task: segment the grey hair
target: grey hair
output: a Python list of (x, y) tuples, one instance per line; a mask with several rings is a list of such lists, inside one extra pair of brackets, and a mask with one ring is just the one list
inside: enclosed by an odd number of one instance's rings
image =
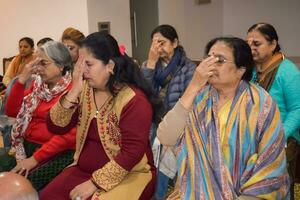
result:
[(67, 71), (71, 71), (73, 69), (72, 58), (69, 52), (69, 51), (65, 45), (59, 42), (54, 41), (51, 41), (47, 42), (39, 48), (47, 55), (47, 56), (55, 62), (59, 67), (63, 67), (63, 70), (62, 75), (65, 75)]

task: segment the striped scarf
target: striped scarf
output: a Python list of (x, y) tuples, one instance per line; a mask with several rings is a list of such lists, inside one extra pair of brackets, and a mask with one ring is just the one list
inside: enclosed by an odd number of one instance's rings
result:
[(238, 196), (243, 195), (254, 196), (265, 199), (284, 199), (288, 193), (289, 183), (288, 175), (286, 171), (286, 162), (284, 149), (285, 141), (279, 111), (272, 99), (261, 87), (241, 81), (231, 105), (225, 130), (225, 134), (223, 144), (221, 141), (217, 115), (217, 103), (218, 95), (216, 90), (210, 86), (205, 87), (195, 100), (193, 110), (190, 114), (184, 133), (178, 144), (177, 150), (178, 176), (178, 182), (181, 199), (193, 200), (208, 199), (227, 200), (234, 199)]
[(267, 66), (263, 66), (262, 69), (256, 69), (257, 71), (257, 81), (261, 87), (262, 86), (265, 90), (269, 91), (271, 87), (276, 75), (280, 64), (283, 60), (284, 59), (284, 55), (280, 52), (278, 52), (274, 54), (271, 59), (266, 65)]

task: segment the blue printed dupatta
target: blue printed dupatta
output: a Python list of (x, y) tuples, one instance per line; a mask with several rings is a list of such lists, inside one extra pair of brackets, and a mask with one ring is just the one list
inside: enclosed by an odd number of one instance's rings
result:
[(230, 111), (228, 116), (223, 144), (221, 144), (218, 122), (216, 104), (218, 97), (217, 91), (209, 85), (204, 88), (195, 99), (193, 109), (190, 113), (187, 125), (181, 138), (178, 142), (177, 152), (178, 166), (178, 181), (181, 199), (193, 200), (206, 199), (234, 199), (238, 196), (243, 195), (253, 196), (266, 199), (283, 199), (287, 197), (289, 186), (289, 178), (286, 169), (286, 161), (284, 148), (285, 144), (283, 129), (280, 120), (280, 114), (276, 105), (269, 95), (260, 87), (253, 84), (241, 81), (231, 105)]

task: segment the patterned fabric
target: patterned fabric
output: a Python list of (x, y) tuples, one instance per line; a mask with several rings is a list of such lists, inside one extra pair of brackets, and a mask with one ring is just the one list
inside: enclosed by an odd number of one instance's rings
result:
[(113, 160), (111, 160), (111, 161), (105, 164), (105, 166), (99, 169), (92, 174), (93, 182), (97, 184), (98, 186), (106, 191), (110, 190), (120, 183), (128, 173), (126, 170), (125, 170)]
[(67, 166), (71, 164), (73, 160), (74, 151), (73, 150), (69, 150), (59, 154), (53, 158), (32, 170), (30, 172), (27, 177), (30, 181), (35, 189), (38, 191), (40, 190), (46, 185), (55, 177)]
[[(40, 190), (47, 184), (56, 176), (67, 166), (72, 163), (74, 151), (73, 150), (70, 150), (63, 152), (58, 155), (54, 157), (53, 157), (46, 162), (40, 164), (35, 168), (30, 171), (27, 178), (29, 179), (35, 189), (38, 191)], [(12, 169), (16, 166), (16, 161), (15, 157), (11, 156), (8, 153), (8, 149), (6, 152), (5, 149), (0, 149), (1, 153), (0, 154), (0, 172), (6, 171), (10, 171)], [(28, 156), (32, 156), (35, 151), (39, 148), (41, 147), (41, 145), (24, 140), (24, 145), (25, 151)]]
[[(115, 98), (110, 98), (109, 101), (106, 101), (101, 110), (97, 111), (97, 109), (94, 100), (94, 96), (93, 88), (89, 87), (88, 84), (85, 84), (81, 97), (80, 104), (81, 107), (87, 109), (81, 109), (79, 119), (80, 123), (77, 127), (77, 132), (76, 147), (75, 159), (76, 161), (83, 147), (91, 120), (96, 116), (99, 134), (101, 142), (108, 157), (112, 159), (118, 154), (121, 148), (121, 134), (118, 125), (119, 125), (120, 113), (116, 113), (115, 107), (119, 107), (122, 108), (134, 96), (134, 92), (128, 92), (130, 91), (129, 87), (125, 87)], [(122, 102), (123, 103), (116, 106), (114, 102)], [(122, 94), (127, 95), (122, 98)], [(101, 113), (98, 117), (97, 112)]]
[[(147, 140), (148, 136), (151, 119), (151, 106), (142, 92), (131, 88), (127, 86), (123, 87), (114, 98), (108, 99), (98, 112), (94, 99), (94, 94), (93, 89), (85, 82), (78, 107), (70, 109), (67, 109), (62, 107), (58, 108), (60, 102), (58, 101), (51, 110), (55, 109), (56, 114), (64, 118), (72, 120), (76, 119), (77, 126), (76, 151), (74, 157), (74, 161), (71, 166), (67, 168), (48, 185), (44, 190), (41, 195), (44, 199), (55, 199), (59, 197), (65, 196), (69, 197), (69, 191), (67, 187), (74, 184), (73, 179), (80, 179), (84, 181), (88, 178), (92, 177), (94, 183), (104, 189), (95, 192), (92, 199), (138, 199), (144, 195), (146, 195), (145, 199), (149, 199), (154, 190), (154, 186), (155, 168), (153, 167), (151, 151)], [(128, 120), (134, 119), (139, 116), (139, 127), (144, 117), (133, 113), (134, 110), (150, 114), (145, 116), (147, 120), (147, 126), (142, 125), (140, 130), (135, 124), (131, 125), (125, 120), (128, 114)], [(129, 156), (125, 155), (132, 152), (140, 152), (144, 155), (141, 160), (136, 156), (132, 156), (137, 161), (128, 162)], [(135, 144), (141, 134), (145, 134), (141, 147), (137, 145), (128, 148), (128, 144)], [(76, 170), (76, 178), (67, 174), (72, 170)], [(91, 137), (94, 133), (99, 140), (100, 146), (94, 144), (99, 142)], [(45, 197), (58, 189), (61, 194), (51, 194), (51, 197)], [(96, 149), (89, 153), (91, 146), (92, 142)], [(63, 116), (62, 113), (69, 115), (78, 115), (74, 117)], [(59, 124), (53, 121), (58, 119), (50, 117), (53, 124)], [(150, 191), (147, 190), (149, 184), (151, 186)], [(83, 179), (82, 174), (88, 174)], [(97, 162), (102, 163), (99, 168)], [(124, 151), (120, 150), (123, 146)], [(72, 109), (77, 111), (71, 112)], [(132, 163), (136, 163), (132, 167)], [(129, 137), (128, 142), (126, 137)], [(72, 185), (73, 188), (77, 185)], [(92, 168), (93, 165), (96, 169)], [(145, 100), (146, 102), (141, 104)]]
[(10, 153), (15, 154), (16, 160), (26, 159), (26, 154), (24, 149), (23, 142), (24, 134), (32, 118), (32, 114), (39, 104), (41, 100), (48, 102), (61, 93), (66, 90), (71, 81), (71, 77), (70, 73), (68, 73), (60, 79), (54, 87), (50, 90), (47, 85), (42, 80), (40, 76), (34, 76), (33, 84), (34, 84), (32, 93), (24, 97), (22, 105), (20, 110), (16, 118), (16, 122), (13, 126), (11, 136), (12, 147)]
[(263, 89), (258, 86), (241, 81), (231, 105), (227, 121), (223, 143), (221, 143), (217, 109), (217, 102), (218, 96), (216, 90), (210, 86), (206, 86), (195, 99), (193, 110), (189, 115), (186, 128), (182, 137), (178, 142), (178, 173), (181, 195), (181, 199), (234, 199), (241, 195), (253, 196), (264, 199), (284, 199), (288, 196), (289, 182), (289, 178), (286, 169), (286, 160), (284, 148), (285, 142), (279, 111), (272, 99)]

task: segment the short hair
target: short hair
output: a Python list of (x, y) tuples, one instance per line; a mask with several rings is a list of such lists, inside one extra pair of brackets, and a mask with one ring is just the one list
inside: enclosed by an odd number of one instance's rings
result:
[(31, 46), (32, 49), (34, 46), (34, 40), (32, 38), (28, 37), (24, 37), (20, 39), (19, 42), (20, 45), (20, 42), (25, 41)]
[(254, 64), (253, 57), (251, 51), (251, 49), (247, 43), (242, 39), (234, 37), (220, 37), (212, 39), (210, 42), (208, 42), (205, 49), (205, 53), (207, 56), (209, 52), (213, 45), (217, 43), (218, 42), (224, 42), (228, 47), (232, 49), (233, 56), (234, 58), (234, 62), (238, 69), (244, 67), (246, 70), (242, 77), (242, 80), (244, 80), (248, 82), (252, 79), (252, 75)]
[(81, 42), (85, 37), (83, 33), (76, 29), (71, 27), (70, 27), (66, 29), (65, 29), (62, 35), (62, 41), (65, 40), (70, 40), (74, 42), (75, 43), (80, 46), (81, 44)]
[(248, 29), (247, 33), (254, 31), (256, 31), (260, 32), (267, 41), (271, 43), (274, 39), (277, 43), (276, 48), (275, 48), (273, 53), (278, 52), (282, 49), (281, 48), (278, 42), (279, 40), (277, 33), (275, 29), (271, 24), (265, 23), (258, 23), (253, 25)]
[(40, 49), (60, 67), (63, 67), (63, 71), (62, 75), (66, 75), (64, 74), (68, 71), (71, 71), (73, 68), (71, 55), (70, 55), (69, 51), (66, 46), (59, 42), (53, 41), (49, 41), (40, 47)]
[(49, 41), (53, 41), (53, 39), (49, 37), (46, 37), (41, 39), (37, 42), (37, 46), (42, 45)]

